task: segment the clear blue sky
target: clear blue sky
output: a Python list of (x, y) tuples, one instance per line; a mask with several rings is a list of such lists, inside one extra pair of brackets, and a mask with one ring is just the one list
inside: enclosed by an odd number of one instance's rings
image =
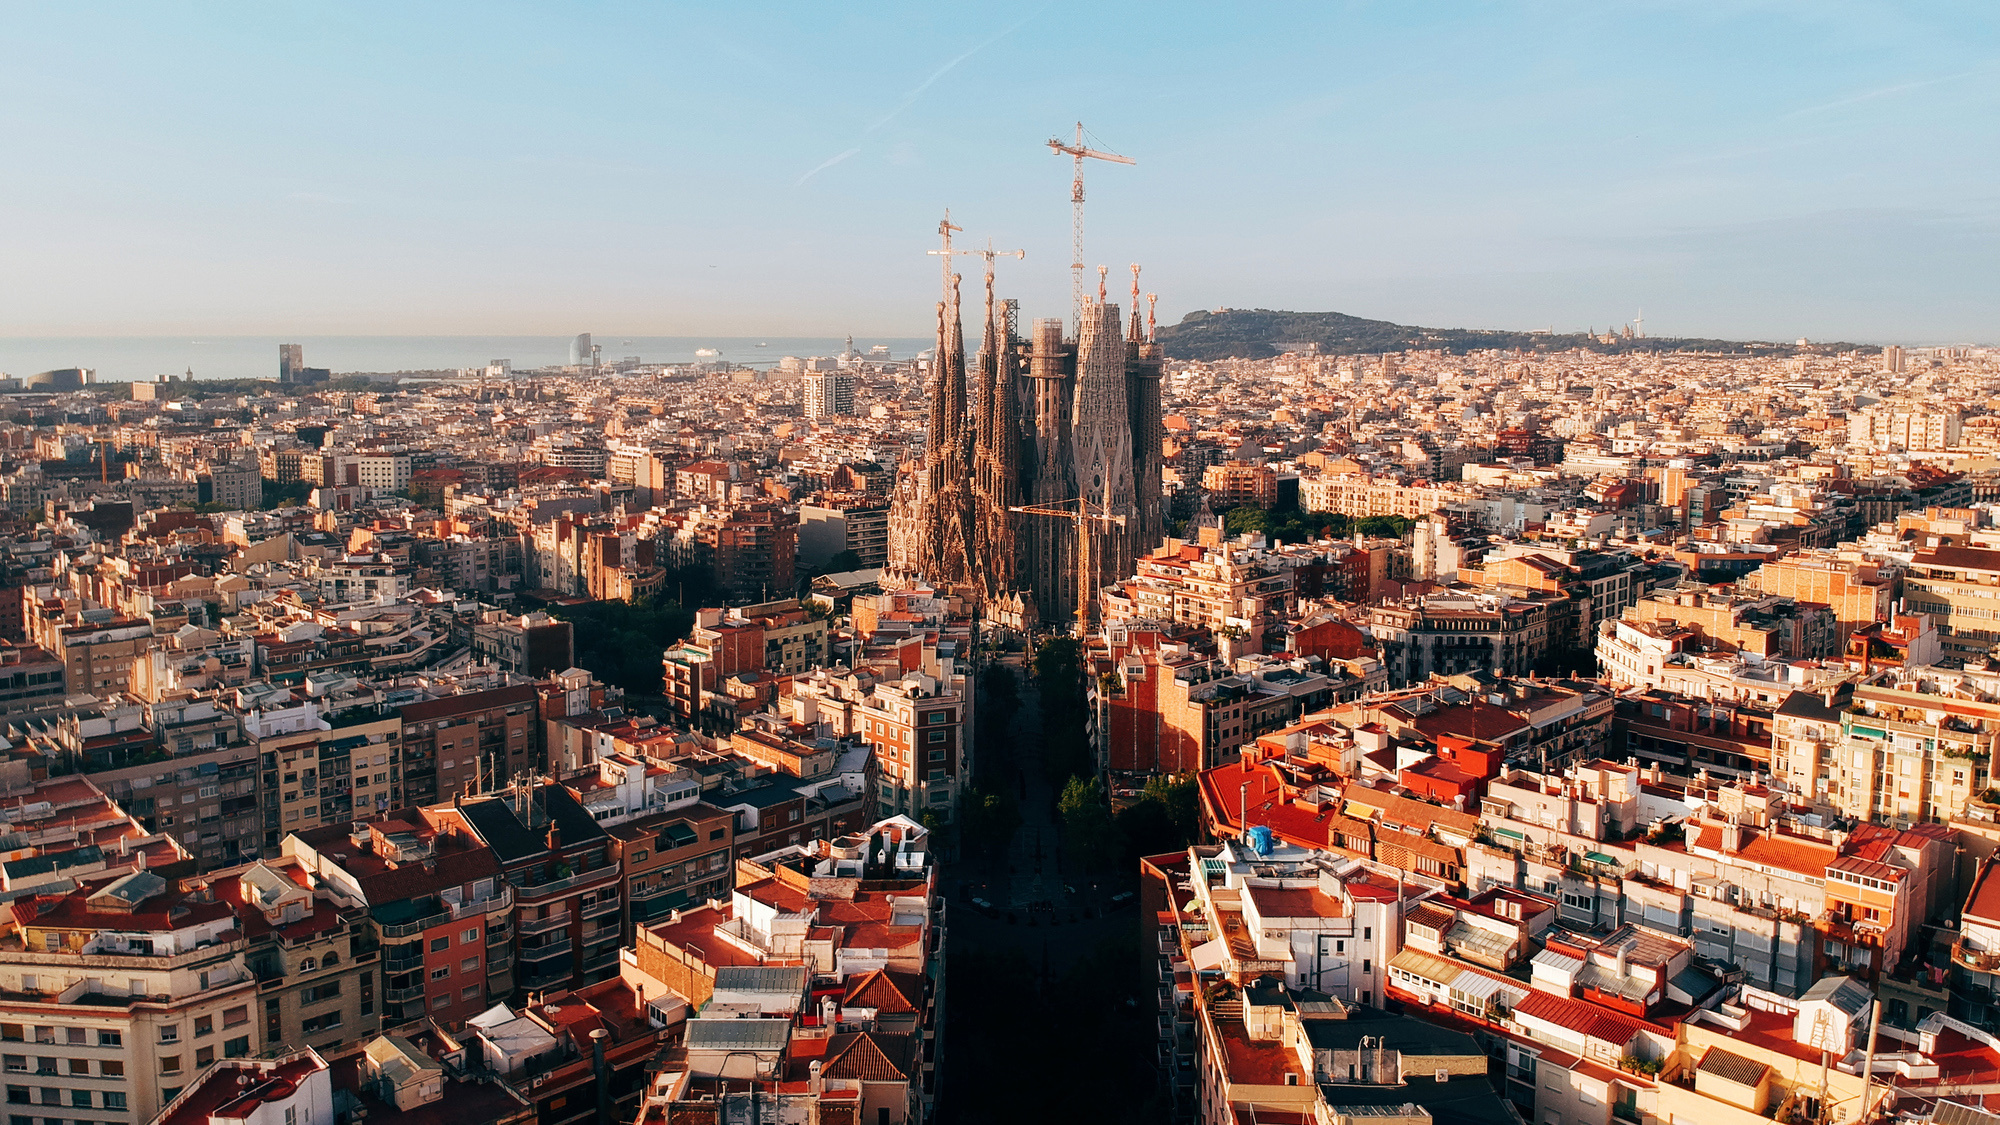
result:
[(1071, 1), (1018, 7), (954, 4), (5, 4), (1, 44), (0, 335), (242, 333), (916, 334), (929, 329), (938, 271), (925, 254), (945, 206), (973, 238), (1029, 252), (1000, 270), (1027, 317), (1067, 313), (1068, 165), (1041, 144), (1079, 119), (1138, 166), (1091, 165), (1087, 257), (1115, 268), (1142, 261), (1165, 318), (1220, 305), (1346, 312), (1432, 326), (1600, 327), (1644, 310), (1651, 333), (1921, 341), (2000, 339), (2000, 6), (1988, 1), (1886, 4), (1845, 0), (1104, 4)]

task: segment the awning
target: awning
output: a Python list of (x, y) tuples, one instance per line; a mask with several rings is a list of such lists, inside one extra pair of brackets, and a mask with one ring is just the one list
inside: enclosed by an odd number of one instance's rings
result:
[(1346, 802), (1345, 811), (1346, 815), (1363, 820), (1367, 820), (1380, 815), (1382, 811), (1380, 808), (1366, 804), (1358, 800), (1351, 799)]
[(1589, 861), (1609, 866), (1619, 866), (1619, 861), (1614, 857), (1600, 852), (1590, 851), (1585, 853), (1584, 858)]
[(1190, 961), (1196, 972), (1214, 971), (1220, 969), (1228, 956), (1226, 944), (1221, 938), (1211, 940), (1195, 947), (1190, 954)]
[(1492, 827), (1488, 830), (1494, 836), (1516, 841), (1525, 841), (1526, 837), (1522, 832), (1502, 827)]

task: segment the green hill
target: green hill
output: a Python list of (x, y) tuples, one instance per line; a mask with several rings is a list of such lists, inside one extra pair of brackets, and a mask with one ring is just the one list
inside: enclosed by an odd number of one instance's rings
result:
[(1601, 353), (1712, 352), (1767, 356), (1880, 350), (1870, 346), (1841, 343), (1796, 344), (1656, 337), (1602, 343), (1584, 334), (1558, 334), (1488, 329), (1441, 329), (1404, 325), (1333, 312), (1309, 313), (1253, 309), (1190, 312), (1179, 323), (1161, 327), (1156, 334), (1170, 358), (1208, 361), (1229, 358), (1266, 358), (1314, 344), (1325, 354), (1369, 354), (1415, 350), (1439, 350), (1454, 353), (1491, 349), (1550, 352), (1583, 349)]

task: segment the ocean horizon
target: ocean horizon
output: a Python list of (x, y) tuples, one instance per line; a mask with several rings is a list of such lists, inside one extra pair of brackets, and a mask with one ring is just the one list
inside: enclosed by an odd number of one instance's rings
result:
[[(518, 336), (207, 336), (87, 336), (83, 337), (0, 337), (0, 373), (21, 377), (52, 369), (79, 367), (94, 369), (97, 382), (151, 381), (161, 374), (209, 379), (277, 378), (279, 344), (301, 344), (305, 366), (328, 369), (335, 374), (415, 372), (469, 368), (505, 358), (518, 370), (566, 364), (572, 337)], [(628, 336), (609, 333), (592, 335), (604, 363), (635, 356), (649, 365), (728, 360), (756, 367), (774, 366), (783, 356), (834, 355), (847, 346), (843, 337)], [(892, 358), (906, 359), (932, 346), (930, 338), (854, 337), (854, 346), (863, 353), (876, 344), (889, 346)], [(696, 355), (701, 349), (714, 349), (717, 356)]]

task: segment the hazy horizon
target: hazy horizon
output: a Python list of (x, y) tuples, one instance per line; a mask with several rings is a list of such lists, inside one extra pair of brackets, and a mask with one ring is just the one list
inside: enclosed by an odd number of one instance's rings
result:
[(1068, 314), (1070, 164), (1043, 144), (1084, 121), (1091, 145), (1135, 158), (1134, 167), (1088, 161), (1085, 260), (1110, 265), (1117, 294), (1137, 260), (1166, 320), (1216, 306), (1328, 311), (1432, 327), (1605, 328), (1644, 313), (1649, 335), (1906, 343), (1990, 340), (2000, 280), (2000, 11), (1989, 5), (1655, 0), (1617, 7), (1578, 1), (1493, 5), (1277, 5), (1230, 11), (1173, 3), (1131, 12), (1043, 5), (1007, 11), (880, 5), (857, 11), (812, 5), (505, 8), (463, 6), (59, 7), (12, 11), (6, 84), (23, 111), (0, 119), (17, 160), (0, 201), (12, 267), (0, 281), (0, 335), (10, 338), (562, 335), (572, 325), (613, 322), (648, 336), (927, 335), (938, 287), (936, 227), (948, 206), (965, 245), (1026, 250), (998, 268), (1024, 319)]

